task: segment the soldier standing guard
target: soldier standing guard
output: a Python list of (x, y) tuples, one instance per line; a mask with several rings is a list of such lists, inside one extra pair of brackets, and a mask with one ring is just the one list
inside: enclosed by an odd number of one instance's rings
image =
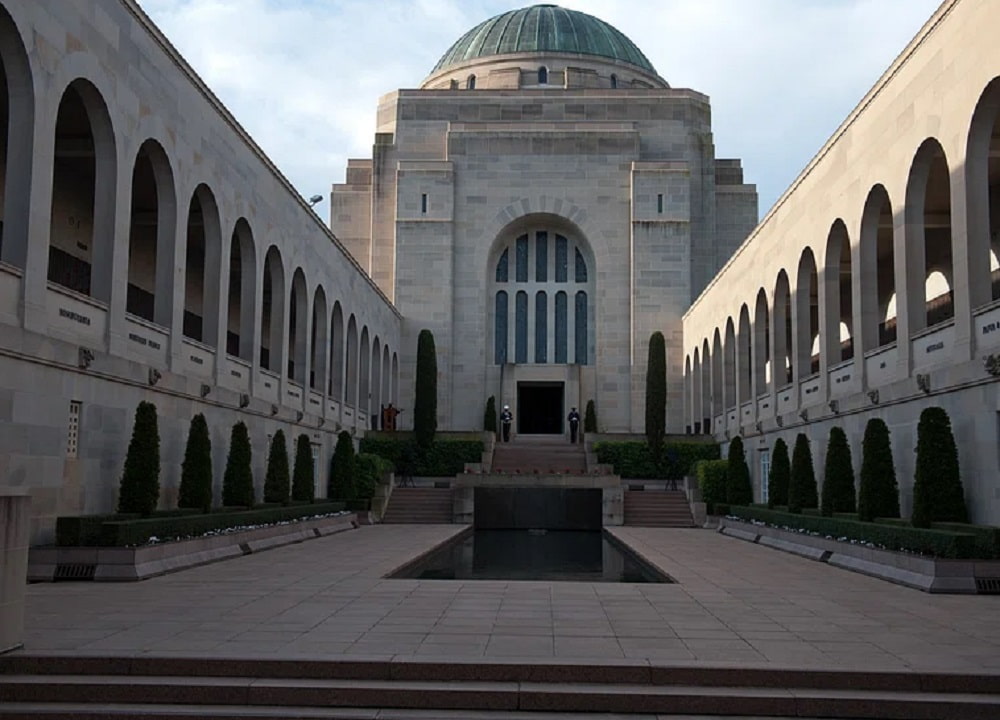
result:
[(571, 443), (576, 445), (580, 418), (580, 416), (575, 406), (574, 406), (567, 417), (570, 427)]

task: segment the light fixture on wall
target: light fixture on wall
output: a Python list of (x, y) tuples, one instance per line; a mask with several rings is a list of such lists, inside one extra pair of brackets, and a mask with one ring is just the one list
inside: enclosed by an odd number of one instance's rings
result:
[(308, 199), (308, 204), (310, 208), (312, 208), (323, 200), (323, 196), (321, 195), (317, 194), (312, 196)]

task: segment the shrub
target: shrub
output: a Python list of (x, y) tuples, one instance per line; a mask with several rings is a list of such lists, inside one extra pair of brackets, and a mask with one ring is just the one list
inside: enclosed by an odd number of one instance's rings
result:
[(597, 417), (594, 402), (592, 399), (587, 402), (585, 411), (584, 424), (584, 433), (597, 433)]
[(831, 516), (835, 513), (855, 513), (856, 505), (853, 464), (847, 438), (842, 428), (835, 426), (831, 428), (825, 463), (821, 509), (824, 516)]
[(719, 446), (714, 443), (679, 441), (665, 443), (658, 462), (652, 455), (647, 443), (639, 441), (603, 441), (595, 444), (594, 449), (599, 463), (612, 465), (615, 473), (622, 477), (636, 479), (679, 479), (694, 473), (694, 466), (700, 460), (714, 460), (720, 458)]
[(291, 493), (293, 501), (309, 502), (313, 501), (315, 494), (315, 470), (311, 444), (308, 435), (303, 433), (297, 437)]
[(144, 401), (139, 403), (136, 410), (132, 435), (128, 448), (121, 480), (118, 507), (118, 513), (137, 513), (143, 516), (149, 516), (158, 505), (160, 462), (158, 426), (156, 408), (153, 403)]
[(651, 335), (649, 343), (645, 395), (645, 433), (652, 456), (659, 460), (665, 433), (666, 393), (666, 374), (665, 341), (662, 332), (656, 331)]
[(495, 400), (495, 398), (492, 394), (487, 401), (484, 413), (484, 431), (493, 433), (495, 436), (497, 429), (497, 414)]
[(696, 463), (695, 471), (702, 499), (706, 504), (706, 510), (708, 514), (717, 514), (726, 505), (728, 460), (703, 460)]
[(876, 518), (896, 518), (900, 517), (899, 495), (891, 449), (889, 430), (884, 421), (878, 418), (872, 418), (867, 422), (862, 446), (862, 464), (860, 474), (858, 501), (858, 515), (861, 520), (870, 521)]
[(355, 458), (355, 479), (356, 499), (367, 501), (371, 500), (379, 483), (385, 475), (393, 470), (393, 466), (390, 461), (377, 455), (366, 453), (358, 453)]
[(949, 418), (945, 410), (939, 407), (929, 407), (922, 411), (918, 425), (918, 433), (912, 522), (915, 527), (928, 528), (933, 521), (956, 522), (964, 523), (968, 518), (959, 468), (957, 452)]
[[(360, 445), (360, 452), (378, 455), (390, 461), (398, 475), (405, 476), (441, 477), (458, 475), (463, 472), (466, 463), (477, 463), (481, 461), (485, 446), (481, 440), (465, 440), (437, 439), (430, 448), (422, 451), (413, 442), (404, 436), (398, 437), (375, 436), (362, 438)], [(406, 457), (406, 449), (410, 447), (409, 458)], [(408, 461), (411, 467), (406, 467)]]
[(727, 461), (728, 465), (726, 489), (726, 502), (731, 505), (747, 505), (753, 503), (753, 491), (741, 436), (736, 436), (730, 443)]
[(788, 508), (790, 513), (800, 513), (803, 508), (814, 508), (818, 506), (817, 488), (810, 446), (807, 436), (803, 433), (799, 433), (796, 438), (792, 459), (788, 496)]
[(290, 491), (289, 462), (286, 442), (283, 430), (278, 430), (274, 435), (271, 442), (265, 477), (264, 490), (264, 503), (285, 503), (289, 501)]
[(254, 503), (254, 489), (251, 465), (251, 448), (247, 426), (242, 422), (237, 422), (232, 428), (230, 445), (223, 483), (223, 506), (230, 506), (252, 507)]
[(772, 508), (776, 506), (787, 506), (791, 470), (787, 446), (783, 439), (777, 438), (772, 453), (768, 481), (768, 507)]
[(198, 413), (191, 420), (182, 468), (178, 502), (178, 508), (196, 508), (206, 513), (210, 510), (212, 503), (212, 477), (211, 444), (207, 423), (203, 414)]
[(355, 473), (355, 454), (352, 437), (348, 431), (340, 431), (331, 463), (327, 496), (334, 499), (353, 500), (356, 496), (356, 491), (354, 483)]
[(414, 420), (414, 434), (418, 445), (425, 450), (433, 443), (437, 427), (437, 368), (435, 344), (432, 332), (426, 328), (419, 332), (418, 341), (415, 383)]
[(817, 515), (799, 515), (756, 507), (730, 507), (728, 513), (744, 519), (760, 521), (781, 527), (795, 528), (834, 538), (844, 538), (860, 542), (871, 543), (889, 550), (904, 550), (944, 558), (969, 559), (976, 555), (976, 537), (971, 533), (918, 529), (907, 526), (864, 522), (838, 517), (829, 518)]

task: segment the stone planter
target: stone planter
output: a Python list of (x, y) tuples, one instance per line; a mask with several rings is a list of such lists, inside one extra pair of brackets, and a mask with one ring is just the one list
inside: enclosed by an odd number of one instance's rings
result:
[(327, 518), (308, 520), (225, 534), (139, 547), (62, 547), (50, 546), (31, 548), (28, 559), (28, 581), (42, 582), (66, 579), (106, 581), (134, 581), (265, 550), (271, 548), (346, 531), (356, 527), (355, 514), (349, 513)]

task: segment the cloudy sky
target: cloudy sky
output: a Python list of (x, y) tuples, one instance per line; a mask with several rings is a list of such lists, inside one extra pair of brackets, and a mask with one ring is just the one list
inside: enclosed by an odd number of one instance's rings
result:
[[(439, 58), (461, 34), (487, 17), (528, 4), (523, 0), (140, 0), (140, 4), (303, 195), (327, 194), (331, 183), (343, 181), (347, 157), (371, 157), (377, 97), (395, 89), (417, 87)], [(747, 181), (758, 184), (761, 217), (765, 213), (936, 8), (940, 0), (560, 0), (563, 6), (587, 12), (613, 24), (639, 46), (671, 87), (690, 87), (711, 96), (717, 157), (742, 157)]]

